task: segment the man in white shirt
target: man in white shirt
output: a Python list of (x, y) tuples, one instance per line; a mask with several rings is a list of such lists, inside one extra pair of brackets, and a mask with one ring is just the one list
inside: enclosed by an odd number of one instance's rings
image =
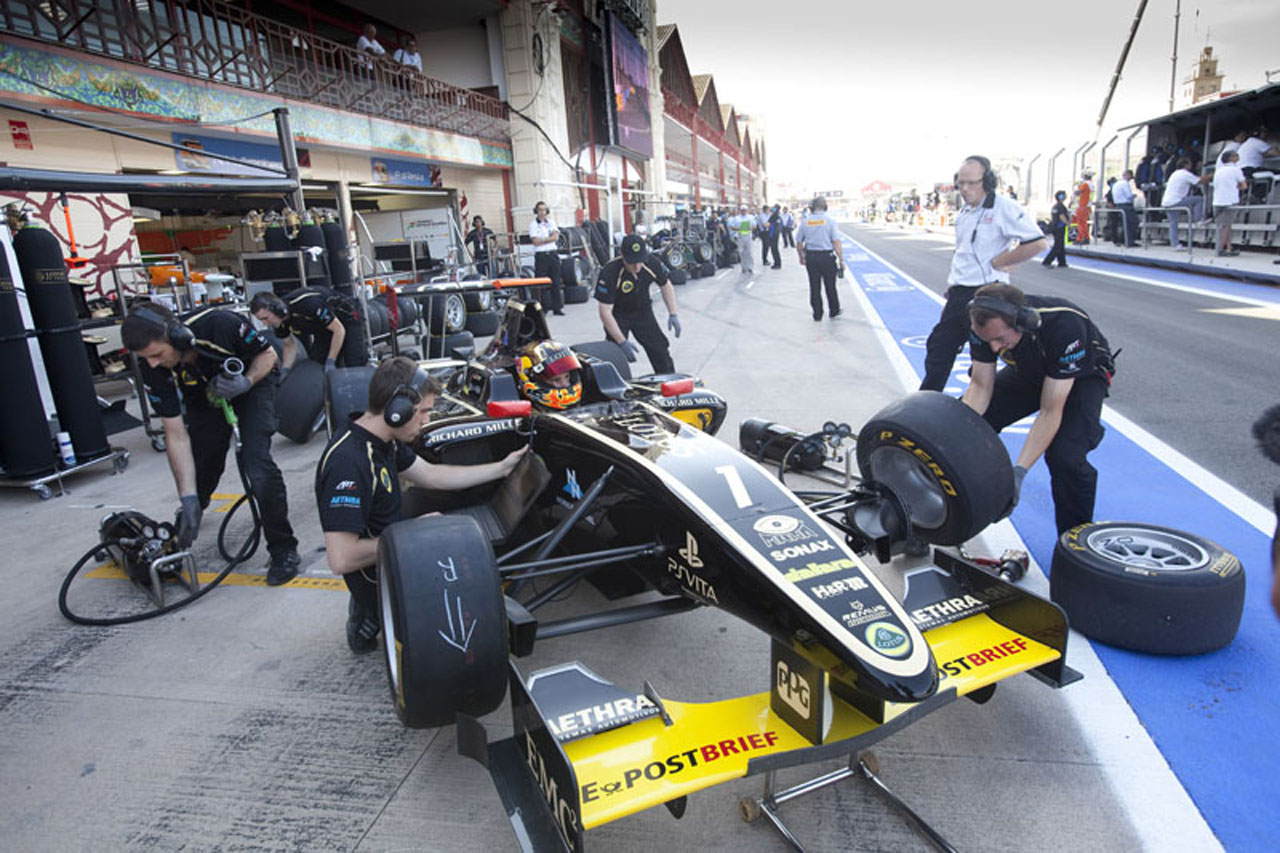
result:
[(956, 243), (948, 279), (945, 304), (938, 322), (928, 337), (922, 390), (942, 391), (946, 387), (957, 352), (968, 342), (970, 333), (968, 306), (979, 287), (992, 283), (1009, 283), (1009, 269), (1047, 249), (1044, 235), (1018, 203), (996, 192), (999, 183), (988, 158), (975, 155), (965, 159), (955, 176), (955, 184), (964, 203), (955, 220)]
[(539, 201), (534, 208), (535, 219), (530, 223), (528, 231), (530, 242), (535, 248), (535, 276), (551, 278), (550, 288), (543, 288), (542, 301), (549, 302), (553, 314), (563, 316), (563, 289), (561, 279), (561, 266), (557, 248), (559, 232), (549, 216), (549, 208), (545, 202)]
[(1224, 162), (1225, 155), (1229, 152), (1234, 151), (1238, 151), (1241, 146), (1248, 136), (1247, 131), (1241, 130), (1234, 134), (1233, 138), (1228, 140), (1223, 144), (1223, 148), (1220, 152), (1217, 159), (1216, 164), (1220, 165)]
[(361, 55), (361, 59), (364, 69), (371, 71), (374, 66), (375, 59), (385, 57), (386, 51), (377, 38), (377, 30), (375, 25), (371, 23), (366, 23), (363, 28), (362, 33), (357, 42), (356, 49)]
[(420, 73), (422, 72), (421, 58), (416, 46), (416, 39), (412, 37), (408, 37), (405, 42), (403, 47), (397, 49), (393, 57), (394, 61), (399, 64), (413, 69)]
[[(1262, 165), (1264, 159), (1269, 156), (1280, 155), (1280, 149), (1259, 129), (1253, 132), (1239, 147), (1239, 166), (1245, 176), (1246, 180), (1251, 180), (1254, 174)], [(1253, 186), (1252, 198), (1245, 203), (1262, 203), (1265, 199), (1267, 184)]]
[(1190, 223), (1193, 224), (1203, 219), (1203, 196), (1191, 194), (1192, 188), (1198, 185), (1208, 183), (1209, 177), (1199, 177), (1190, 171), (1191, 163), (1190, 158), (1184, 157), (1178, 160), (1176, 169), (1170, 176), (1166, 185), (1162, 206), (1170, 208), (1167, 212), (1170, 244), (1172, 248), (1179, 249), (1183, 248), (1178, 238), (1178, 229), (1181, 212), (1171, 208), (1184, 207), (1190, 209)]
[(1132, 183), (1133, 174), (1131, 170), (1126, 169), (1112, 187), (1112, 201), (1121, 212), (1122, 218), (1122, 232), (1123, 244), (1127, 247), (1134, 247), (1138, 245), (1137, 240), (1138, 233), (1134, 200), (1135, 195)]
[(1233, 206), (1239, 204), (1241, 191), (1245, 189), (1247, 185), (1243, 172), (1238, 165), (1239, 155), (1237, 151), (1230, 151), (1225, 153), (1215, 171), (1213, 179), (1213, 198), (1214, 220), (1218, 227), (1217, 256), (1236, 256), (1240, 253), (1232, 248), (1231, 239), (1231, 230), (1235, 216)]

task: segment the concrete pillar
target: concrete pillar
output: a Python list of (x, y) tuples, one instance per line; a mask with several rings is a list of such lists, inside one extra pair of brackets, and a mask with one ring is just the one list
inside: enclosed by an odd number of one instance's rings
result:
[(655, 194), (645, 198), (646, 221), (651, 222), (656, 215), (670, 215), (675, 212), (666, 188), (665, 131), (664, 113), (665, 101), (662, 91), (661, 68), (656, 33), (656, 3), (650, 1), (647, 5), (644, 39), (643, 43), (648, 53), (649, 67), (649, 99), (652, 124), (653, 156), (647, 166), (645, 189)]

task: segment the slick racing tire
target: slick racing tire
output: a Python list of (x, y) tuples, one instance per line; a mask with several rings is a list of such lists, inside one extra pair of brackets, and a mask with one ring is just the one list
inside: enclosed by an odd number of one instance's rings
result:
[(491, 310), (480, 312), (469, 312), (464, 329), (475, 337), (485, 337), (493, 335), (499, 326), (501, 316), (499, 312)]
[(473, 333), (465, 331), (441, 337), (433, 337), (428, 340), (424, 338), (425, 347), (428, 359), (445, 358), (456, 358), (455, 350), (469, 348), (474, 351), (475, 343)]
[(564, 289), (564, 300), (565, 304), (582, 304), (588, 302), (590, 298), (590, 289), (584, 285), (567, 285)]
[(296, 360), (292, 369), (276, 390), (275, 404), (277, 420), (277, 432), (296, 443), (303, 444), (308, 442), (325, 403), (325, 371), (323, 365), (301, 357)]
[(714, 262), (703, 262), (699, 267), (702, 277), (713, 277), (716, 273), (716, 267)]
[[(466, 322), (467, 312), (466, 304), (461, 293), (436, 294), (430, 298), (430, 327), (428, 331), (434, 334), (445, 332), (453, 334), (463, 331)], [(427, 316), (427, 308), (424, 304), (420, 314), (425, 320)]]
[(370, 336), (376, 338), (386, 335), (389, 331), (389, 317), (386, 304), (374, 298), (368, 302), (368, 316)]
[(924, 391), (912, 394), (884, 408), (866, 422), (859, 433), (856, 446), (858, 465), (863, 478), (889, 487), (907, 506), (917, 537), (934, 545), (957, 545), (969, 540), (1002, 516), (1013, 500), (1013, 469), (1008, 453), (995, 431), (967, 405), (940, 392)]
[(571, 349), (577, 353), (595, 358), (613, 364), (624, 381), (630, 382), (632, 375), (629, 364), (621, 347), (614, 342), (606, 340), (571, 345)]
[(561, 270), (561, 282), (563, 287), (567, 289), (571, 286), (575, 286), (579, 284), (577, 273), (578, 269), (573, 256), (560, 258)]
[(343, 429), (353, 415), (365, 411), (368, 404), (368, 387), (376, 368), (372, 366), (339, 368), (325, 375), (324, 403), (329, 437)]
[(393, 705), (403, 724), (411, 729), (451, 725), (459, 712), (478, 717), (496, 710), (505, 696), (508, 673), (507, 621), (499, 574), (490, 544), (474, 518), (442, 515), (405, 520), (387, 527), (379, 538), (377, 557), (384, 653)]
[(674, 285), (686, 285), (689, 277), (687, 272), (683, 269), (672, 269), (669, 273), (669, 281)]
[(1234, 639), (1241, 619), (1245, 593), (1245, 576), (1239, 559), (1214, 542), (1183, 531), (1137, 522), (1092, 522), (1075, 527), (1060, 536), (1053, 555), (1050, 580), (1050, 597), (1065, 610), (1071, 627), (1102, 643), (1141, 652), (1172, 655), (1192, 655), (1212, 651), (1228, 645)]

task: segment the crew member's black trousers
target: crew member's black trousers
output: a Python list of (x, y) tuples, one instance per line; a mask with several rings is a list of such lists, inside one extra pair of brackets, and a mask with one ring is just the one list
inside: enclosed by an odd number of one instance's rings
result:
[(376, 565), (357, 571), (341, 575), (358, 609), (364, 614), (374, 619), (378, 619), (380, 611), (378, 581), (378, 571)]
[(1126, 247), (1132, 247), (1138, 245), (1139, 239), (1136, 211), (1132, 202), (1117, 204), (1117, 208), (1121, 211), (1121, 222), (1122, 226), (1121, 233), (1123, 242)]
[[(342, 320), (346, 334), (335, 364), (340, 367), (359, 367), (369, 365), (369, 356), (365, 342), (364, 326), (360, 320)], [(305, 347), (309, 358), (323, 364), (328, 356), (332, 333), (325, 329), (310, 336)]]
[(784, 247), (790, 248), (794, 248), (795, 246), (793, 235), (793, 229), (789, 227), (784, 227), (782, 231), (783, 241)]
[(669, 341), (659, 326), (650, 306), (646, 311), (622, 314), (615, 311), (614, 318), (624, 336), (633, 335), (639, 344), (643, 347), (656, 374), (673, 373), (675, 369), (669, 351)]
[(774, 259), (773, 268), (781, 268), (779, 248), (779, 238), (778, 234), (774, 233), (766, 235), (763, 241), (764, 245), (762, 251), (762, 263), (768, 265), (767, 255), (771, 252)]
[(979, 286), (951, 285), (946, 292), (946, 300), (939, 320), (928, 337), (926, 346), (925, 373), (920, 389), (942, 391), (945, 387), (957, 354), (969, 339), (970, 325), (968, 306)]
[(561, 273), (561, 261), (557, 252), (549, 251), (535, 253), (535, 277), (547, 277), (551, 279), (551, 285), (541, 289), (540, 302), (554, 312), (561, 312), (564, 306)]
[[(287, 495), (283, 476), (271, 457), (270, 444), (277, 425), (275, 409), (276, 376), (272, 374), (255, 384), (250, 390), (231, 402), (239, 421), (245, 472), (253, 489), (262, 519), (264, 536), (273, 561), (287, 554), (296, 553), (297, 543), (288, 519)], [(203, 403), (187, 405), (186, 425), (190, 437), (196, 472), (197, 495), (203, 508), (207, 508), (224, 470), (232, 433), (220, 409)]]
[(1053, 246), (1043, 262), (1043, 266), (1049, 266), (1056, 261), (1060, 266), (1067, 267), (1067, 260), (1065, 252), (1065, 238), (1066, 226), (1058, 224), (1052, 228)]
[(832, 316), (840, 312), (840, 304), (836, 284), (837, 263), (833, 251), (805, 251), (805, 263), (809, 280), (810, 303), (815, 321), (821, 319), (823, 315), (822, 291), (825, 289), (827, 305)]
[[(1056, 435), (1043, 456), (1050, 473), (1056, 525), (1059, 534), (1080, 524), (1092, 521), (1097, 485), (1097, 472), (1086, 457), (1102, 440), (1105, 430), (1101, 422), (1101, 409), (1108, 392), (1108, 382), (1100, 376), (1076, 378), (1064, 407), (1061, 424)], [(1028, 382), (1008, 366), (997, 373), (991, 401), (983, 417), (997, 432), (1036, 411), (1040, 408), (1041, 383)]]

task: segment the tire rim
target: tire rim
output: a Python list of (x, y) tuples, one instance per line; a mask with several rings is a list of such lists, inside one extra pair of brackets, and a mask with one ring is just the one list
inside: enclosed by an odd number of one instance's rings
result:
[(949, 517), (946, 497), (934, 474), (914, 455), (893, 446), (882, 446), (873, 450), (868, 458), (869, 478), (890, 488), (908, 506), (911, 522), (914, 526), (929, 530), (941, 528)]
[(395, 657), (398, 644), (390, 593), (390, 584), (384, 575), (379, 578), (378, 585), (381, 617), (384, 641), (383, 646), (393, 696), (399, 697), (401, 691), (400, 686), (400, 674)]
[(1207, 565), (1210, 559), (1207, 551), (1195, 542), (1175, 533), (1138, 527), (1120, 527), (1106, 526), (1090, 532), (1085, 541), (1086, 547), (1098, 556), (1126, 566), (1169, 572), (1193, 571)]
[(464, 328), (466, 317), (465, 302), (460, 295), (455, 293), (447, 295), (445, 306), (445, 317), (449, 332), (456, 332)]
[(673, 246), (666, 252), (666, 258), (668, 265), (674, 269), (678, 269), (684, 267), (685, 263), (685, 258), (683, 250), (680, 246)]

